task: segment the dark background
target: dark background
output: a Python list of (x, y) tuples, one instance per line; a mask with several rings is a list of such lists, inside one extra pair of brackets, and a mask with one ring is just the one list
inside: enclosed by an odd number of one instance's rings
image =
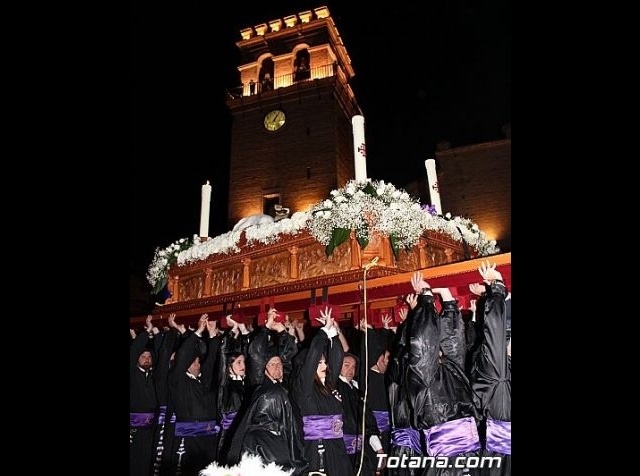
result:
[(370, 6), (369, 2), (335, 1), (288, 1), (255, 3), (180, 2), (170, 5), (133, 1), (131, 5), (130, 57), (131, 65), (130, 129), (131, 137), (130, 202), (130, 266), (132, 313), (147, 313), (146, 307), (152, 302), (144, 275), (157, 246), (165, 247), (180, 237), (191, 237), (199, 231), (201, 185), (209, 179), (213, 186), (210, 225), (210, 237), (228, 231), (227, 210), (230, 116), (225, 107), (225, 90), (239, 85), (239, 53), (234, 43), (240, 40), (240, 29), (324, 5), (328, 7), (350, 56), (356, 74), (351, 84), (365, 118), (368, 177), (392, 182), (399, 187), (426, 174), (423, 161), (434, 154), (438, 142), (447, 141), (454, 147), (503, 138), (503, 126), (511, 122), (511, 3), (505, 0), (442, 0), (423, 2), (394, 1), (382, 6)]

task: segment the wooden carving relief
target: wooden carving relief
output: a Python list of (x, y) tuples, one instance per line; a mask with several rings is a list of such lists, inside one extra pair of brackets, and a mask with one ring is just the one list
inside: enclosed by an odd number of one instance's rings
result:
[(447, 257), (445, 253), (444, 249), (429, 244), (426, 246), (427, 262), (427, 267), (443, 265), (447, 263)]
[(214, 269), (212, 273), (212, 284), (211, 295), (215, 296), (228, 293), (239, 292), (242, 286), (242, 273), (243, 267), (241, 263), (232, 265), (222, 268)]
[(419, 247), (412, 247), (411, 249), (407, 250), (402, 249), (400, 250), (396, 264), (399, 269), (406, 270), (416, 270), (422, 268), (420, 264)]
[(289, 282), (290, 280), (290, 254), (287, 250), (279, 253), (258, 258), (253, 259), (249, 265), (250, 275), (250, 288), (256, 288)]
[(179, 282), (179, 300), (183, 301), (195, 299), (199, 299), (202, 295), (204, 280), (204, 275), (194, 275), (190, 276), (182, 277)]
[(350, 250), (349, 246), (342, 245), (336, 248), (331, 256), (327, 257), (325, 251), (325, 246), (318, 243), (302, 247), (298, 250), (298, 275), (300, 279), (310, 278), (328, 274), (332, 274), (348, 270), (350, 261)]

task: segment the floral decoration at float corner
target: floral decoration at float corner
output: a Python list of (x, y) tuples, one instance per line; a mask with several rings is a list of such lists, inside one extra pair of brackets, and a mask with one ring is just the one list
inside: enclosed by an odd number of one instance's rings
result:
[(193, 240), (186, 238), (181, 238), (163, 249), (157, 247), (155, 251), (154, 256), (147, 272), (147, 279), (152, 287), (152, 294), (157, 294), (164, 288), (168, 281), (168, 268), (177, 261), (178, 256), (181, 251), (188, 249), (192, 246)]
[(396, 259), (401, 248), (407, 249), (416, 244), (425, 230), (442, 231), (458, 241), (463, 240), (476, 249), (480, 255), (494, 254), (499, 251), (494, 240), (490, 240), (471, 220), (461, 217), (454, 217), (449, 213), (443, 216), (436, 215), (435, 206), (429, 205), (422, 206), (417, 199), (413, 198), (405, 191), (383, 181), (361, 181), (351, 180), (343, 187), (331, 192), (331, 197), (313, 206), (310, 212), (309, 229), (312, 235), (321, 243), (326, 245), (326, 256), (331, 255), (336, 247), (346, 241), (353, 229), (361, 248), (366, 248), (374, 232), (388, 236)]

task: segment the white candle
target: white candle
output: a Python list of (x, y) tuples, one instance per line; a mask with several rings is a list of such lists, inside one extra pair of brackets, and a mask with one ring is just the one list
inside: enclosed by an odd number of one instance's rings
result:
[(208, 237), (209, 227), (210, 204), (211, 196), (211, 192), (212, 188), (208, 180), (207, 183), (202, 186), (201, 197), (201, 206), (200, 229), (200, 237)]
[(428, 159), (424, 161), (427, 173), (431, 205), (435, 206), (436, 211), (438, 215), (442, 215), (442, 210), (440, 198), (439, 189), (436, 171), (436, 164), (435, 159)]
[(365, 134), (364, 132), (364, 116), (360, 115), (354, 115), (352, 118), (354, 154), (355, 176), (355, 181), (367, 181), (366, 158)]

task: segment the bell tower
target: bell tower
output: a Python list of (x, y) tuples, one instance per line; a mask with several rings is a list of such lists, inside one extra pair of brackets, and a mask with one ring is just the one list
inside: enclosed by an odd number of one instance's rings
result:
[(226, 103), (232, 115), (229, 184), (229, 221), (231, 226), (243, 217), (259, 213), (274, 214), (273, 210), (280, 207), (288, 208), (291, 213), (308, 210), (311, 205), (329, 196), (330, 190), (342, 186), (354, 176), (352, 117), (361, 112), (349, 83), (354, 74), (349, 56), (327, 7), (320, 7), (241, 29), (241, 39), (236, 44), (241, 53), (240, 76), (241, 86), (229, 91)]

